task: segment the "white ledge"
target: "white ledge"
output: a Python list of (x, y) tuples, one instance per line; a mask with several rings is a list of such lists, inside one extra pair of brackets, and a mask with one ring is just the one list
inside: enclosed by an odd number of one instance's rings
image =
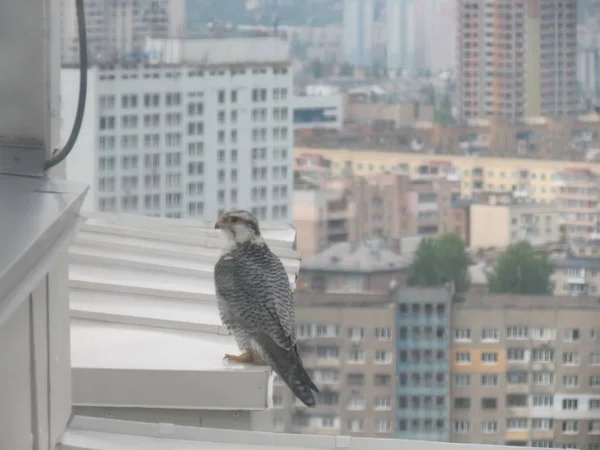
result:
[[(73, 373), (73, 403), (78, 406), (215, 410), (259, 410), (267, 408), (270, 388), (269, 371), (267, 367), (222, 363), (224, 353), (236, 353), (238, 349), (233, 339), (221, 323), (217, 308), (213, 277), (213, 267), (225, 243), (214, 229), (205, 229), (205, 223), (105, 214), (88, 220), (69, 249), (69, 273), (71, 320), (71, 353)], [(271, 248), (283, 261), (292, 285), (299, 269), (299, 254), (291, 249), (296, 231), (289, 227), (275, 227)], [(265, 234), (272, 232), (265, 227)]]
[(327, 436), (299, 435), (179, 426), (167, 423), (145, 423), (75, 416), (63, 437), (62, 442), (63, 450), (197, 450), (263, 450), (272, 449), (283, 450), (336, 449), (359, 450), (396, 450), (400, 449), (421, 450), (514, 450), (514, 447), (496, 445), (464, 444), (410, 440), (363, 438), (344, 436)]
[(37, 277), (26, 280), (26, 275), (36, 267), (43, 256), (52, 248), (54, 244), (67, 236), (71, 238), (79, 216), (79, 209), (87, 191), (87, 186), (53, 179), (0, 174), (0, 209), (4, 213), (0, 215), (0, 227), (2, 234), (0, 257), (0, 325), (4, 322), (27, 296), (29, 291), (41, 278), (44, 274), (40, 272)]
[(73, 404), (80, 406), (98, 406), (194, 409), (264, 409), (266, 405), (266, 395), (269, 373), (266, 367), (223, 363), (224, 353), (234, 353), (238, 351), (231, 337), (212, 333), (194, 332), (110, 323), (91, 320), (71, 319), (71, 355), (73, 374)]

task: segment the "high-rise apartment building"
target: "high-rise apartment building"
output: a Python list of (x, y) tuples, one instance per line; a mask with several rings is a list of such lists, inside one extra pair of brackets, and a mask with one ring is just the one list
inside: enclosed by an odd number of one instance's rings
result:
[(411, 287), (399, 290), (397, 294), (396, 322), (397, 326), (397, 385), (396, 390), (398, 406), (397, 411), (397, 437), (401, 439), (412, 439), (438, 441), (449, 441), (449, 405), (450, 387), (449, 356), (451, 341), (449, 336), (452, 301), (454, 292), (452, 286), (438, 288), (417, 288)]
[(401, 71), (409, 72), (447, 70), (454, 66), (455, 33), (456, 25), (454, 0), (386, 0), (386, 33), (387, 67), (391, 74), (396, 74)]
[(387, 0), (386, 5), (386, 9), (387, 57), (387, 67), (389, 71), (396, 73), (403, 70), (412, 71), (416, 70), (415, 51), (415, 0)]
[[(93, 66), (89, 71), (87, 104), (81, 133), (67, 163), (67, 178), (86, 182), (90, 187), (84, 210), (126, 212), (158, 216), (214, 219), (227, 208), (240, 207), (253, 211), (258, 218), (288, 222), (291, 216), (292, 172), (292, 77), (289, 67), (289, 46), (287, 41), (274, 37), (157, 41), (153, 43), (154, 64)], [(62, 138), (65, 142), (75, 114), (78, 91), (78, 68), (64, 68), (62, 76)]]
[[(119, 0), (115, 1), (97, 0), (84, 0), (87, 39), (88, 57), (92, 60), (112, 60), (116, 58), (126, 58), (135, 56), (135, 53), (143, 51), (145, 38), (149, 36), (155, 38), (184, 37), (185, 0)], [(76, 63), (79, 58), (79, 40), (76, 15), (75, 2), (70, 0), (61, 0), (61, 55), (63, 63)]]
[(363, 66), (370, 67), (373, 63), (374, 31), (374, 14), (375, 0), (344, 0), (343, 11), (343, 46), (345, 63), (346, 62), (356, 66)]
[(295, 294), (298, 345), (305, 367), (321, 391), (317, 396), (317, 406), (311, 410), (294, 398), (290, 390), (276, 377), (273, 392), (273, 403), (274, 431), (331, 435), (374, 436), (388, 439), (395, 437), (395, 381), (394, 303), (390, 296), (359, 293), (351, 294), (301, 293)]
[(451, 442), (494, 444), (548, 448), (579, 449), (595, 450), (600, 448), (600, 309), (597, 298), (503, 295), (468, 296), (463, 302), (455, 303), (452, 313), (453, 335), (452, 357)]
[(502, 118), (511, 121), (527, 116), (545, 116), (558, 117), (575, 115), (578, 110), (577, 83), (577, 44), (576, 21), (577, 0), (544, 1), (540, 0), (494, 0), (482, 2), (478, 0), (459, 0), (458, 5), (458, 46), (457, 53), (458, 75), (458, 103), (460, 120), (476, 117)]

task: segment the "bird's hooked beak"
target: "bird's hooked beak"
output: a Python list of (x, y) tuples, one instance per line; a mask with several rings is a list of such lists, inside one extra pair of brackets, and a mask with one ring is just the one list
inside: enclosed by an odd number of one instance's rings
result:
[(223, 218), (219, 218), (217, 222), (215, 224), (214, 228), (217, 229), (222, 229), (224, 224), (224, 220)]

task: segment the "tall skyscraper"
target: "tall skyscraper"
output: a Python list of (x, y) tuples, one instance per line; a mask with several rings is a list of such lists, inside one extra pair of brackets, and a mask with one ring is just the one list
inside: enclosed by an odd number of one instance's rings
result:
[(557, 117), (575, 115), (578, 110), (577, 83), (577, 0), (542, 1), (538, 0), (491, 0), (484, 2), (477, 0), (458, 0), (458, 105), (460, 118), (464, 120), (475, 117), (503, 118), (510, 121), (527, 116), (542, 116)]
[(412, 71), (416, 69), (415, 53), (415, 0), (387, 0), (386, 7), (386, 12), (387, 22), (386, 26), (387, 38), (387, 68), (392, 73), (396, 73), (401, 70)]
[[(186, 217), (214, 220), (226, 209), (240, 207), (250, 210), (261, 220), (289, 221), (291, 217), (293, 121), (292, 75), (289, 66), (289, 43), (277, 37), (246, 37), (240, 38), (181, 40), (150, 40), (147, 51), (155, 56), (149, 63), (121, 65), (117, 64), (94, 66), (89, 69), (87, 105), (81, 132), (67, 163), (67, 178), (91, 185), (83, 210), (120, 212), (177, 218)], [(66, 141), (74, 119), (78, 92), (79, 69), (65, 68), (61, 76), (62, 118), (62, 141)]]
[(374, 22), (374, 0), (345, 0), (343, 14), (343, 31), (344, 53), (345, 61), (353, 65), (367, 67), (373, 65), (373, 44), (374, 38), (373, 34)]
[(455, 31), (456, 27), (455, 14), (456, 5), (453, 0), (386, 0), (387, 67), (391, 74), (396, 74), (403, 69), (410, 72), (448, 70), (454, 66)]

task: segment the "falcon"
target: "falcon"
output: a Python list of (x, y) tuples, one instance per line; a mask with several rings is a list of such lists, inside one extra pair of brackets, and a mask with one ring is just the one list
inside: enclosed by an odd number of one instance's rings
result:
[(313, 392), (319, 392), (304, 368), (298, 352), (293, 298), (287, 273), (281, 261), (269, 248), (261, 234), (258, 221), (252, 214), (244, 210), (232, 210), (223, 214), (215, 224), (215, 229), (221, 230), (226, 237), (229, 245), (223, 252), (214, 268), (214, 278), (220, 316), (223, 323), (234, 337), (241, 353), (240, 355), (225, 355), (225, 359), (241, 363), (267, 365), (271, 367), (305, 405), (313, 408), (316, 404)]

